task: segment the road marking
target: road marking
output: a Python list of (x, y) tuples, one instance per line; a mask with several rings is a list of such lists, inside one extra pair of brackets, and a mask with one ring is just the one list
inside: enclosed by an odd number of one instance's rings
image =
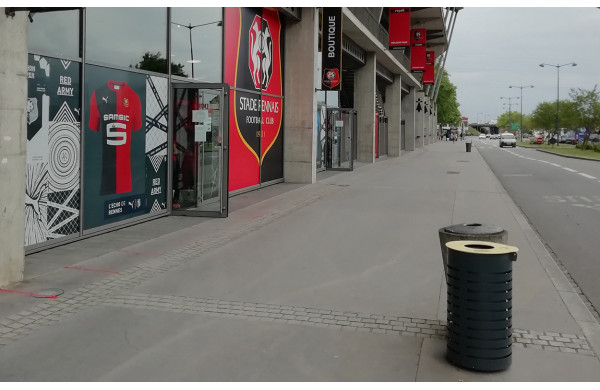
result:
[(573, 169), (565, 167), (563, 167), (563, 169), (568, 171), (571, 172), (577, 173), (577, 171)]
[(577, 173), (580, 175), (587, 178), (595, 180), (597, 179), (596, 177), (583, 173)]
[(505, 174), (502, 176), (507, 177), (529, 177), (534, 175), (532, 174)]

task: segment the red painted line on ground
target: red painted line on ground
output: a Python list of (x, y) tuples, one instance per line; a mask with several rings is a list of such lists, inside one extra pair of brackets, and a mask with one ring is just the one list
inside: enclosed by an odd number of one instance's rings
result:
[(87, 268), (78, 266), (72, 266), (74, 267), (68, 266), (63, 267), (66, 269), (73, 269), (78, 270), (95, 272), (108, 273), (118, 274), (120, 272), (114, 271), (104, 270)]
[(55, 295), (44, 295), (27, 292), (18, 291), (10, 290), (0, 289), (0, 292), (14, 293), (28, 295), (33, 297), (44, 298), (56, 299), (58, 297)]

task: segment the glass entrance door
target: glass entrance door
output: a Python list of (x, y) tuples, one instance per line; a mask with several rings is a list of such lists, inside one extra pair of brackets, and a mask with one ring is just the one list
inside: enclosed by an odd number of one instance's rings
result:
[(227, 217), (228, 209), (228, 103), (229, 86), (225, 85), (203, 84), (174, 84), (172, 99), (173, 115), (173, 131), (172, 210), (175, 215), (185, 215)]
[(327, 109), (327, 117), (326, 126), (327, 130), (326, 145), (326, 168), (329, 170), (353, 170), (353, 137), (355, 122), (355, 111), (350, 109), (336, 109)]

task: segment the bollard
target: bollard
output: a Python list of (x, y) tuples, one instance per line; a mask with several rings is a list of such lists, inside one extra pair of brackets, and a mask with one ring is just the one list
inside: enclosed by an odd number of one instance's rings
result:
[(470, 141), (468, 141), (465, 143), (466, 147), (466, 152), (471, 152), (471, 148), (472, 144)]
[(481, 371), (497, 371), (507, 369), (512, 361), (512, 262), (516, 261), (518, 248), (498, 243), (482, 241), (451, 241), (446, 244), (448, 250), (447, 299), (447, 360), (453, 364), (466, 368)]
[(479, 223), (471, 223), (467, 224), (458, 224), (439, 229), (439, 235), (444, 271), (447, 275), (447, 266), (448, 252), (445, 245), (447, 242), (461, 240), (489, 241), (504, 244), (506, 244), (508, 239), (508, 233), (501, 227), (490, 225), (486, 225)]

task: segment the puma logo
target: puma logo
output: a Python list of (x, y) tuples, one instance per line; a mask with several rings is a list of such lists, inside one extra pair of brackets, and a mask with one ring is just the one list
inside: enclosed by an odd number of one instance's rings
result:
[(108, 97), (102, 97), (102, 101), (103, 99), (106, 104), (108, 103)]

